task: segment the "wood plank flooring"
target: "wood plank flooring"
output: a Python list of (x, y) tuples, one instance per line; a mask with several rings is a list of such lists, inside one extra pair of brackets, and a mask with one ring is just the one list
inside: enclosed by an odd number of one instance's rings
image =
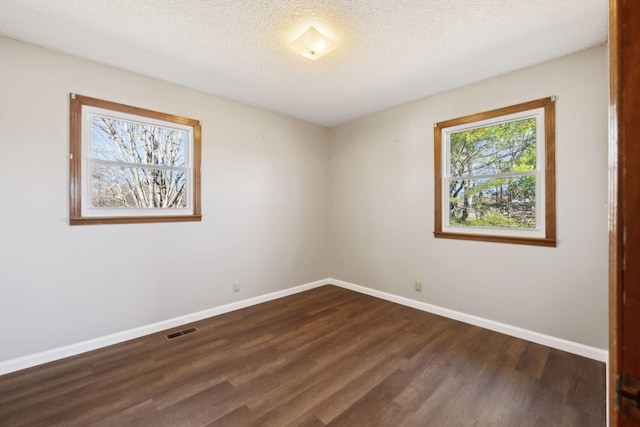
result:
[(168, 341), (164, 336), (172, 330), (0, 377), (0, 426), (211, 426), (319, 426), (605, 426), (605, 364), (332, 286), (323, 287), (176, 328), (197, 327), (200, 331)]

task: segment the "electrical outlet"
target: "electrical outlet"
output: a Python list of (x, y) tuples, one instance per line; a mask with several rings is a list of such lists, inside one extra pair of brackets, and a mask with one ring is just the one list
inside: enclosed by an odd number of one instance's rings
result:
[(233, 286), (233, 292), (239, 292), (240, 290), (240, 283), (238, 281), (234, 281)]
[(422, 291), (422, 282), (420, 281), (415, 281), (414, 286), (415, 284), (415, 291), (420, 292)]

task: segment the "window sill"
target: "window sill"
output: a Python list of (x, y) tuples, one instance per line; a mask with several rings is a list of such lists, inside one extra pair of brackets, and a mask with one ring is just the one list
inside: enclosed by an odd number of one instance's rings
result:
[(105, 224), (117, 224), (140, 223), (154, 223), (177, 222), (194, 222), (201, 221), (203, 215), (178, 215), (174, 216), (133, 216), (111, 217), (70, 217), (70, 225), (82, 225)]
[(526, 245), (552, 247), (557, 247), (556, 239), (521, 237), (502, 236), (492, 235), (458, 233), (442, 232), (434, 231), (434, 238), (440, 238), (460, 240), (482, 241), (498, 243), (504, 243)]

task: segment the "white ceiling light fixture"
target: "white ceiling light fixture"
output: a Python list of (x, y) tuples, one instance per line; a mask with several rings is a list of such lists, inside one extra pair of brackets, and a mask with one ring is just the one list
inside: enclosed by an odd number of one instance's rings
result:
[(328, 38), (318, 31), (315, 27), (311, 26), (301, 35), (296, 39), (289, 43), (289, 47), (304, 57), (314, 61), (326, 55), (336, 49), (338, 45), (336, 42)]

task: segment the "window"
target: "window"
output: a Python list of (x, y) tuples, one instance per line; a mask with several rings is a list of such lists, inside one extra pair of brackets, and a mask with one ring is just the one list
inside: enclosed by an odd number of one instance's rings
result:
[(200, 121), (72, 94), (71, 95), (70, 225), (158, 222), (200, 221)]
[(443, 238), (511, 243), (545, 246), (555, 246), (555, 153), (554, 96), (517, 105), (446, 121), (435, 124), (434, 142), (435, 152), (435, 238)]

